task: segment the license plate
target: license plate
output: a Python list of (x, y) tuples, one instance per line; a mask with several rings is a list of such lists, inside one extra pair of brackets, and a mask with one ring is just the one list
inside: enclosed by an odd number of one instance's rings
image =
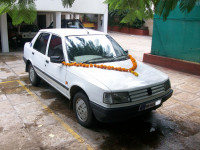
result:
[(156, 101), (148, 103), (145, 104), (141, 104), (139, 107), (139, 110), (137, 111), (143, 111), (153, 107), (156, 106)]

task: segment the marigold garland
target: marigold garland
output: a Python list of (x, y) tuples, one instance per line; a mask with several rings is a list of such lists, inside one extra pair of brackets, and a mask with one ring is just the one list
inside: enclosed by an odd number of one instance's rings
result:
[(114, 70), (124, 72), (129, 72), (135, 75), (136, 76), (138, 76), (138, 73), (134, 71), (137, 67), (137, 63), (135, 59), (130, 55), (128, 55), (131, 60), (131, 61), (133, 65), (132, 67), (128, 69), (120, 67), (109, 66), (101, 64), (102, 65), (94, 64), (90, 64), (78, 63), (74, 62), (70, 63), (67, 63), (63, 61), (62, 64), (66, 66), (74, 66), (78, 67), (93, 68), (93, 67), (96, 68), (111, 70)]

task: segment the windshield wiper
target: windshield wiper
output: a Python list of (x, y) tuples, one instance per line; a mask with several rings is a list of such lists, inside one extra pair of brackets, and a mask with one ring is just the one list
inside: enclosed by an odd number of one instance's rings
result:
[(108, 61), (108, 58), (111, 58), (109, 57), (107, 58), (95, 58), (82, 62), (83, 63), (95, 62), (99, 62), (100, 60), (100, 62), (104, 61)]
[(110, 62), (118, 60), (123, 60), (128, 58), (128, 56), (126, 55), (122, 55), (122, 56), (108, 57), (104, 58), (106, 57), (102, 58), (94, 58), (83, 62), (83, 63), (96, 62)]
[(127, 59), (129, 57), (127, 55), (124, 55), (120, 56), (116, 56), (112, 59), (116, 60), (120, 60)]

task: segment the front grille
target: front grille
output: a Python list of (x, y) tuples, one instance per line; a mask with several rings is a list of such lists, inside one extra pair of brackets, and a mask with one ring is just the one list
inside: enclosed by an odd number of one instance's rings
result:
[(129, 92), (129, 96), (130, 96), (132, 102), (139, 101), (139, 100), (148, 99), (152, 97), (153, 99), (156, 96), (157, 97), (161, 96), (165, 91), (169, 89), (169, 85), (166, 89), (166, 85), (164, 85), (169, 83), (167, 82), (154, 86), (143, 89), (138, 90)]

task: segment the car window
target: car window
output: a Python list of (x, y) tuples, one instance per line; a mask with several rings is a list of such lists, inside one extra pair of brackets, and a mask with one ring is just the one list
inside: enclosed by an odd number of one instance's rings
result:
[(66, 37), (66, 39), (67, 53), (70, 61), (80, 62), (84, 62), (90, 60), (97, 60), (97, 59), (102, 61), (103, 60), (112, 60), (112, 58), (121, 57), (121, 56), (125, 56), (127, 55), (121, 47), (110, 37), (106, 35), (85, 35), (81, 36), (70, 36)]
[(52, 35), (49, 46), (48, 55), (49, 57), (54, 56), (60, 56), (60, 59), (64, 59), (63, 49), (62, 46), (62, 42), (61, 38), (55, 35)]
[(48, 41), (50, 34), (46, 33), (41, 33), (38, 37), (35, 43), (34, 44), (33, 48), (38, 51), (42, 53), (43, 54), (47, 53), (46, 52), (46, 49)]

